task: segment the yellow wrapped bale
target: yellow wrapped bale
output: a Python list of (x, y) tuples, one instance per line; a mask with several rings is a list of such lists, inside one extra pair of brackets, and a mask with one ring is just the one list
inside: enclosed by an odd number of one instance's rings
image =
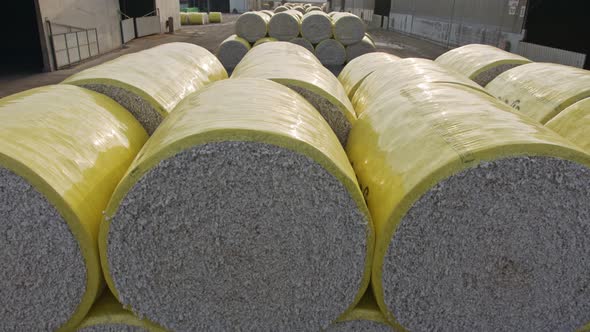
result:
[(341, 143), (345, 144), (350, 130), (356, 118), (353, 108), (343, 88), (335, 76), (320, 63), (314, 55), (304, 48), (290, 43), (281, 42), (265, 43), (249, 52), (235, 69), (231, 78), (249, 77), (270, 79), (285, 85), (291, 88), (303, 96), (318, 110), (333, 130)]
[(217, 56), (222, 64), (228, 71), (233, 70), (242, 59), (248, 52), (251, 48), (250, 43), (246, 40), (236, 35), (232, 35), (221, 43), (217, 51)]
[(338, 41), (334, 39), (326, 39), (316, 45), (315, 50), (315, 55), (321, 63), (325, 66), (340, 66), (344, 64), (346, 60), (346, 50), (344, 46)]
[(383, 52), (372, 52), (374, 53), (365, 54), (354, 59), (347, 64), (339, 74), (338, 79), (343, 86), (349, 98), (352, 99), (356, 91), (365, 78), (372, 73), (378, 68), (384, 65), (400, 60), (399, 57)]
[(347, 151), (364, 194), (375, 225), (377, 239), (371, 280), (379, 306), (398, 327), (411, 331), (429, 330), (433, 327), (448, 331), (474, 331), (573, 330), (590, 321), (590, 289), (586, 288), (590, 267), (590, 260), (579, 259), (590, 255), (590, 168), (590, 156), (560, 136), (494, 98), (472, 88), (450, 83), (425, 83), (401, 89), (381, 89), (381, 103), (374, 104), (361, 115), (350, 134)]
[(512, 68), (525, 64), (530, 63), (531, 61), (519, 55), (514, 54), (489, 45), (475, 44), (471, 44), (456, 48), (445, 53), (438, 57), (435, 61), (440, 64), (449, 68), (471, 79), (480, 85), (485, 87), (487, 84), (500, 74)]
[(222, 13), (220, 12), (210, 12), (208, 15), (209, 24), (210, 23), (222, 23)]
[(301, 96), (280, 84), (264, 79), (232, 79), (215, 83), (187, 97), (155, 132), (118, 186), (106, 210), (99, 241), (103, 266), (109, 287), (123, 304), (132, 308), (135, 313), (171, 330), (198, 331), (246, 330), (257, 331), (288, 331), (321, 330), (343, 313), (352, 310), (368, 286), (374, 233), (355, 175), (339, 142), (319, 113)]
[(300, 32), (300, 27), (302, 16), (298, 11), (292, 10), (288, 10), (286, 11), (277, 13), (270, 19), (269, 26), (269, 36), (277, 39), (283, 41), (287, 41), (297, 37)]
[(304, 38), (300, 37), (292, 39), (289, 42), (303, 47), (312, 53), (314, 52), (314, 47), (311, 42)]
[(271, 37), (264, 37), (266, 38), (262, 38), (257, 41), (256, 42), (252, 47), (255, 47), (262, 44), (269, 42), (274, 42), (279, 41), (275, 38)]
[(192, 25), (203, 25), (209, 23), (207, 22), (208, 18), (207, 13), (195, 12), (189, 12), (188, 15), (189, 23)]
[(102, 95), (79, 87), (67, 85), (52, 85), (26, 91), (0, 99), (0, 234), (3, 238), (0, 242), (0, 324), (5, 331), (71, 331), (81, 322), (104, 285), (97, 246), (98, 229), (102, 214), (113, 191), (147, 138), (145, 131), (132, 115), (112, 100)]
[(360, 42), (364, 38), (366, 30), (366, 27), (363, 21), (357, 16), (353, 14), (345, 12), (338, 12), (331, 15), (334, 25), (334, 38), (346, 46)]
[(379, 104), (382, 100), (382, 96), (381, 91), (385, 88), (389, 89), (393, 91), (398, 91), (402, 88), (423, 83), (452, 83), (466, 86), (481, 91), (485, 91), (482, 87), (470, 80), (427, 59), (408, 58), (383, 65), (375, 69), (373, 73), (367, 76), (358, 87), (352, 99), (353, 106), (357, 115), (361, 114), (373, 104)]
[(590, 135), (587, 134), (590, 132), (590, 98), (587, 98), (572, 105), (547, 122), (546, 126), (577, 145), (589, 153), (590, 153)]
[(235, 24), (235, 31), (237, 36), (242, 38), (246, 40), (251, 43), (255, 42), (259, 39), (267, 36), (268, 32), (268, 26), (270, 19), (269, 15), (265, 13), (259, 12), (247, 12), (239, 16)]
[(113, 332), (118, 331), (141, 332), (166, 332), (166, 330), (147, 320), (139, 318), (131, 312), (124, 309), (121, 304), (117, 301), (111, 293), (107, 290), (93, 306), (84, 320), (77, 329), (77, 332)]
[(376, 51), (376, 47), (372, 39), (366, 33), (365, 36), (359, 43), (353, 44), (346, 46), (346, 61), (350, 62), (354, 59), (364, 54), (370, 53)]
[(278, 7), (274, 9), (274, 13), (278, 13), (289, 10), (289, 8), (285, 6), (278, 6)]
[(106, 63), (84, 70), (67, 78), (62, 83), (77, 85), (102, 93), (112, 98), (132, 113), (144, 127), (150, 135), (168, 114), (185, 96), (214, 81), (227, 78), (227, 73), (217, 58), (204, 48), (193, 44), (176, 42), (160, 45), (147, 50), (122, 56)]
[(321, 11), (313, 11), (306, 14), (302, 17), (300, 30), (302, 36), (311, 42), (312, 44), (316, 44), (324, 40), (332, 38), (333, 34), (333, 24), (332, 19), (328, 15)]
[(590, 97), (590, 71), (563, 65), (546, 63), (531, 63), (514, 68), (503, 73), (490, 82), (486, 87), (489, 92), (515, 109), (544, 124), (550, 120), (566, 108), (582, 99)]
[(181, 25), (188, 25), (190, 24), (189, 17), (188, 13), (182, 12), (180, 14), (180, 21)]

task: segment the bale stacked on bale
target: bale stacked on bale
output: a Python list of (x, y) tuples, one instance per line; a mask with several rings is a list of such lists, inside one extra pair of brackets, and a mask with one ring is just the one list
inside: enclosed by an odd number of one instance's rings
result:
[(590, 132), (590, 98), (587, 98), (572, 105), (561, 112), (556, 116), (546, 123), (546, 126), (577, 145), (586, 151), (590, 153), (590, 135), (587, 134)]
[(196, 25), (203, 25), (208, 23), (208, 18), (207, 13), (195, 12), (190, 12), (192, 13), (188, 13), (189, 24)]
[(291, 39), (289, 42), (296, 44), (303, 47), (309, 51), (313, 53), (314, 51), (314, 47), (310, 41), (306, 39), (301, 37), (296, 37), (298, 38)]
[(235, 24), (235, 31), (237, 36), (242, 38), (246, 40), (251, 43), (257, 42), (255, 41), (266, 36), (268, 32), (268, 24), (270, 20), (270, 16), (268, 14), (259, 12), (247, 12), (239, 16)]
[(163, 328), (145, 319), (141, 319), (129, 311), (125, 310), (109, 291), (105, 291), (101, 297), (93, 306), (84, 320), (77, 329), (77, 332), (114, 332), (118, 331), (135, 332), (167, 332)]
[(306, 98), (320, 113), (331, 127), (342, 144), (346, 143), (349, 131), (356, 118), (353, 108), (343, 88), (336, 78), (305, 48), (285, 42), (274, 42), (261, 45), (251, 50), (234, 70), (231, 78), (249, 77), (270, 79), (288, 86)]
[(343, 86), (349, 98), (352, 99), (356, 91), (365, 78), (372, 73), (378, 68), (384, 65), (400, 60), (399, 57), (387, 53), (379, 52), (367, 54), (358, 57), (348, 63), (341, 72), (338, 77), (338, 79)]
[(274, 9), (274, 13), (278, 13), (289, 10), (289, 8), (285, 6), (278, 6), (278, 7)]
[(372, 290), (369, 288), (367, 292), (352, 311), (340, 318), (327, 329), (326, 332), (390, 332), (394, 331), (393, 326), (388, 323), (385, 317), (379, 308), (375, 300)]
[(346, 61), (349, 62), (358, 57), (364, 54), (370, 53), (376, 51), (376, 47), (371, 37), (367, 33), (359, 43), (353, 44), (346, 46)]
[(221, 23), (222, 21), (222, 13), (220, 12), (210, 12), (208, 16), (209, 23)]
[(299, 34), (300, 27), (302, 15), (297, 11), (292, 10), (288, 10), (283, 12), (277, 13), (270, 19), (269, 26), (269, 36), (276, 38), (282, 41), (287, 41), (292, 39), (298, 36)]
[(205, 49), (193, 44), (176, 42), (161, 45), (143, 51), (122, 56), (106, 63), (84, 70), (69, 77), (61, 83), (81, 86), (102, 93), (110, 97), (129, 110), (144, 127), (149, 134), (153, 133), (162, 120), (185, 96), (214, 81), (227, 78), (227, 73), (223, 66), (215, 56)]
[(302, 37), (308, 40), (313, 44), (316, 44), (324, 40), (329, 39), (333, 36), (333, 26), (332, 19), (328, 15), (323, 12), (319, 11), (313, 11), (306, 14), (302, 17), (301, 24), (301, 33)]
[(296, 10), (297, 11), (302, 15), (303, 15), (307, 12), (306, 11), (302, 6), (296, 6), (292, 8), (292, 10)]
[(353, 14), (344, 12), (337, 12), (332, 15), (334, 26), (333, 37), (344, 45), (349, 45), (361, 42), (365, 35), (366, 29), (364, 22), (357, 16)]
[(238, 64), (251, 48), (250, 43), (246, 40), (234, 34), (229, 37), (222, 42), (219, 47), (217, 52), (217, 56), (222, 64), (228, 71), (233, 69)]
[(590, 156), (557, 134), (495, 99), (474, 89), (455, 84), (425, 83), (398, 90), (384, 88), (380, 91), (382, 103), (375, 103), (360, 116), (350, 135), (347, 151), (362, 187), (375, 224), (377, 237), (372, 283), (379, 305), (399, 327), (412, 331), (436, 329), (450, 331), (573, 331), (590, 321), (590, 290), (587, 286), (590, 272), (590, 231)]
[(191, 95), (180, 104), (150, 139), (117, 188), (106, 210), (100, 233), (101, 258), (109, 286), (124, 306), (132, 308), (135, 313), (171, 330), (210, 331), (232, 330), (271, 331), (321, 330), (358, 302), (368, 285), (373, 237), (372, 226), (355, 175), (341, 146), (328, 125), (311, 105), (295, 92), (272, 81), (261, 79), (233, 79), (215, 83)]
[(322, 12), (322, 8), (315, 6), (310, 6), (306, 8), (305, 11), (307, 13), (314, 11), (318, 11)]
[(506, 71), (498, 76), (485, 87), (490, 93), (519, 111), (544, 124), (563, 110), (574, 103), (590, 96), (590, 71), (563, 65), (546, 63), (529, 63)]
[(271, 17), (274, 16), (274, 12), (270, 10), (263, 10), (259, 12), (266, 14), (269, 18), (269, 21)]
[(115, 187), (146, 140), (147, 135), (139, 123), (124, 109), (112, 100), (98, 93), (71, 85), (53, 85), (30, 90), (0, 99), (0, 233), (2, 237), (0, 244), (0, 320), (3, 331), (71, 331), (80, 323), (103, 287), (103, 282), (97, 247), (98, 226), (104, 209)]
[(265, 37), (260, 39), (253, 44), (252, 47), (255, 47), (261, 44), (268, 42), (274, 42), (279, 41), (275, 38), (271, 37)]
[(475, 44), (471, 44), (456, 48), (445, 53), (438, 57), (435, 61), (440, 64), (456, 71), (471, 79), (482, 86), (486, 86), (492, 80), (500, 74), (512, 68), (531, 62), (531, 61), (523, 57), (497, 48), (489, 45)]
[(373, 104), (378, 104), (383, 101), (380, 91), (387, 87), (392, 91), (399, 91), (403, 88), (408, 86), (431, 82), (432, 83), (451, 83), (461, 85), (483, 92), (486, 92), (481, 86), (461, 75), (457, 73), (439, 65), (433, 61), (425, 59), (419, 59), (409, 58), (386, 64), (375, 69), (373, 73), (367, 76), (358, 87), (352, 99), (352, 103), (358, 116)]
[(334, 39), (326, 39), (319, 43), (315, 48), (315, 55), (322, 64), (326, 66), (336, 66), (343, 65), (346, 60), (346, 50), (344, 46), (338, 41)]

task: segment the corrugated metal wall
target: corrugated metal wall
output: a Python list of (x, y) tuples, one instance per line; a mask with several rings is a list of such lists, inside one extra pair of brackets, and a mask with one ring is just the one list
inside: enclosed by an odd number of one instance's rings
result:
[(391, 10), (389, 22), (389, 28), (400, 32), (418, 36), (438, 43), (450, 46), (458, 46), (473, 43), (480, 43), (489, 44), (510, 50), (516, 50), (518, 41), (522, 39), (521, 35), (527, 0), (395, 0), (391, 0)]

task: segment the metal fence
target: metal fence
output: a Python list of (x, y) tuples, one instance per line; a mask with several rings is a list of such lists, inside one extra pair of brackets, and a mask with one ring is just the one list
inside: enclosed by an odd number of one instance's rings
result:
[(82, 28), (53, 22), (46, 20), (50, 34), (50, 40), (53, 52), (53, 56), (55, 68), (58, 69), (71, 65), (100, 54), (100, 49), (98, 41), (98, 33), (96, 28)]

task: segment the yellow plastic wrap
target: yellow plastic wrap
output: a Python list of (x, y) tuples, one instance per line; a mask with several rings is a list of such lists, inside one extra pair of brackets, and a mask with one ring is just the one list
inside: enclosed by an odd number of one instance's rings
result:
[[(470, 44), (450, 50), (438, 57), (435, 61), (440, 64), (458, 72), (484, 86), (492, 79), (502, 72), (512, 67), (532, 62), (531, 61), (519, 55), (505, 51), (489, 45), (475, 44)], [(492, 74), (491, 70), (497, 71)], [(486, 71), (489, 74), (485, 75)]]
[(180, 21), (181, 25), (188, 25), (190, 24), (189, 17), (188, 13), (182, 12), (180, 14)]
[(389, 326), (391, 327), (392, 331), (394, 327), (389, 323), (377, 304), (371, 287), (369, 287), (366, 292), (357, 305), (353, 310), (342, 316), (335, 322), (335, 324), (343, 322), (354, 321), (370, 321)]
[(145, 100), (164, 117), (187, 95), (212, 82), (227, 78), (227, 73), (217, 58), (206, 49), (196, 45), (187, 43), (176, 42), (161, 45), (139, 52), (126, 55), (100, 65), (82, 71), (67, 78), (62, 83), (77, 85), (100, 84), (118, 87), (129, 91)]
[(271, 37), (264, 37), (266, 38), (262, 38), (255, 42), (252, 47), (255, 47), (262, 44), (269, 42), (274, 42), (279, 41), (275, 38)]
[(375, 71), (378, 67), (400, 60), (399, 57), (383, 52), (375, 52), (367, 54), (358, 57), (349, 62), (343, 69), (338, 77), (338, 79), (343, 86), (349, 98), (352, 99), (356, 91), (360, 85), (367, 76)]
[(486, 92), (483, 88), (474, 82), (427, 59), (409, 58), (386, 64), (375, 69), (373, 73), (367, 76), (358, 87), (352, 99), (352, 103), (356, 112), (357, 116), (363, 113), (370, 105), (382, 102), (387, 90), (398, 91), (402, 88), (427, 82), (438, 83), (453, 83), (470, 87), (477, 90)]
[(187, 14), (189, 15), (188, 16), (190, 24), (196, 25), (200, 25), (207, 24), (207, 19), (208, 17), (206, 13), (196, 12), (191, 12)]
[(102, 95), (79, 87), (67, 85), (52, 85), (26, 91), (0, 99), (0, 165), (25, 179), (43, 195), (59, 212), (78, 242), (87, 270), (86, 290), (80, 303), (68, 322), (61, 327), (60, 331), (72, 330), (84, 318), (103, 286), (103, 282), (97, 244), (99, 226), (103, 211), (113, 191), (136, 155), (147, 139), (147, 134), (138, 122), (124, 109), (112, 100)]
[(222, 13), (220, 12), (210, 12), (208, 16), (209, 22), (210, 23), (221, 23), (222, 21)]
[[(245, 78), (228, 80), (216, 83), (192, 95), (180, 104), (171, 115), (158, 129), (146, 144), (117, 187), (104, 213), (105, 217), (100, 227), (99, 245), (101, 256), (101, 260), (107, 283), (114, 295), (118, 298), (118, 292), (111, 276), (107, 252), (108, 245), (107, 240), (111, 221), (124, 197), (140, 178), (161, 161), (193, 146), (215, 141), (228, 141), (233, 140), (261, 142), (278, 146), (303, 154), (314, 160), (338, 179), (344, 186), (361, 211), (368, 216), (368, 212), (353, 170), (340, 144), (328, 125), (317, 111), (299, 95), (291, 90), (269, 80)], [(350, 311), (360, 299), (368, 287), (374, 243), (374, 233), (370, 222), (367, 231), (366, 265), (362, 281), (354, 301), (346, 312)], [(272, 98), (277, 107), (268, 109), (268, 98)], [(263, 95), (267, 98), (253, 97)]]
[(577, 145), (589, 153), (590, 153), (590, 98), (587, 98), (572, 105), (564, 110), (548, 122), (547, 122), (546, 126)]
[(232, 78), (261, 78), (270, 79), (279, 83), (303, 88), (311, 91), (325, 98), (339, 109), (349, 123), (354, 124), (356, 117), (353, 108), (341, 84), (333, 74), (322, 65), (312, 53), (300, 46), (284, 42), (273, 42), (264, 44), (251, 50), (246, 55), (233, 71)]
[(349, 137), (347, 152), (365, 196), (376, 230), (376, 245), (371, 282), (379, 305), (390, 321), (395, 322), (395, 318), (384, 302), (382, 279), (382, 267), (385, 254), (401, 220), (413, 204), (434, 185), (452, 175), (486, 161), (521, 155), (534, 156), (551, 156), (590, 165), (590, 157), (566, 140), (527, 117), (512, 111), (508, 106), (483, 93), (459, 84), (439, 83), (425, 83), (401, 89), (382, 90), (381, 104), (374, 104), (360, 116)]
[(141, 319), (129, 311), (125, 310), (122, 306), (107, 289), (102, 296), (97, 301), (77, 329), (79, 331), (89, 328), (104, 326), (103, 329), (114, 328), (120, 328), (124, 327), (129, 328), (138, 328), (143, 329), (149, 332), (166, 332), (166, 330), (151, 322), (145, 319)]
[(344, 45), (349, 45), (357, 43), (361, 41), (364, 37), (366, 31), (366, 27), (363, 21), (357, 16), (353, 14), (346, 12), (338, 12), (330, 16), (333, 18), (334, 25), (334, 29), (333, 34), (335, 39), (342, 43)]
[(590, 97), (590, 71), (563, 65), (546, 63), (531, 63), (514, 68), (505, 72), (497, 77), (485, 87), (491, 94), (517, 110), (544, 124), (571, 105), (585, 98)]

